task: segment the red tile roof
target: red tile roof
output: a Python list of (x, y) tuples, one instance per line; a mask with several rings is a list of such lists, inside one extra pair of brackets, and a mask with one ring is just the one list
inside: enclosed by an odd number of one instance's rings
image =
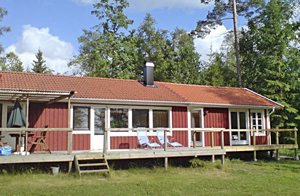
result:
[(48, 91), (74, 91), (78, 92), (72, 97), (79, 98), (104, 99), (115, 100), (125, 100), (148, 101), (168, 102), (193, 103), (216, 104), (245, 105), (278, 107), (279, 105), (274, 102), (255, 93), (243, 88), (221, 87), (217, 87), (198, 85), (194, 85), (178, 84), (162, 82), (155, 82), (155, 87), (153, 88), (144, 86), (139, 82), (135, 80), (128, 80), (88, 77), (66, 76), (59, 75), (39, 74), (15, 72), (0, 72), (0, 88), (13, 89), (39, 90)]

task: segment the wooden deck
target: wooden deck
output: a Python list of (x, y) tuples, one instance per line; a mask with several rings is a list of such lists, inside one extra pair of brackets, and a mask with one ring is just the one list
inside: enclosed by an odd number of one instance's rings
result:
[[(250, 152), (271, 150), (288, 149), (297, 149), (299, 145), (295, 144), (282, 144), (278, 145), (274, 145), (238, 146), (224, 146), (224, 150), (220, 147), (205, 147), (189, 148), (185, 147), (177, 148), (170, 148), (166, 151), (163, 149), (143, 149), (121, 150), (112, 150), (107, 152), (105, 156), (107, 160), (115, 160), (138, 159), (161, 158), (190, 157), (213, 156), (227, 155), (225, 154), (229, 152)], [(98, 152), (85, 151), (81, 152), (73, 152), (71, 155), (66, 152), (54, 152), (51, 154), (33, 154), (22, 156), (23, 155), (0, 156), (0, 164), (35, 163), (58, 162), (74, 162), (74, 155), (79, 155), (82, 157), (94, 158), (103, 157), (103, 152)]]

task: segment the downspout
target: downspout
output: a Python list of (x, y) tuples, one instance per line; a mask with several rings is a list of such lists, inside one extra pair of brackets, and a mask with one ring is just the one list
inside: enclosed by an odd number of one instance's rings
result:
[(273, 107), (272, 110), (268, 115), (270, 117), (275, 111), (275, 107)]

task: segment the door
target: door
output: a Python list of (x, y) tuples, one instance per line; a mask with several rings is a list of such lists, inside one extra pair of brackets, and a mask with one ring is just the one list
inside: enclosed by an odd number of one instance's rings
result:
[[(191, 111), (191, 128), (203, 128), (202, 115), (203, 117), (202, 112), (204, 110), (193, 110), (195, 111)], [(195, 135), (196, 146), (199, 147), (199, 146), (202, 147), (204, 146), (203, 140), (204, 136), (204, 132), (196, 132)], [(193, 145), (193, 138), (194, 134), (192, 130), (191, 140), (192, 138), (191, 145)]]
[(243, 129), (247, 129), (247, 114), (246, 112), (232, 111), (230, 113), (231, 124), (230, 122), (231, 128), (231, 129), (235, 129), (238, 131), (233, 131), (231, 134), (231, 144), (234, 145), (247, 145), (249, 142), (249, 132), (243, 131), (241, 130)]
[(106, 127), (106, 108), (92, 108), (92, 123), (93, 125), (91, 131), (91, 150), (97, 151), (103, 149), (104, 131)]

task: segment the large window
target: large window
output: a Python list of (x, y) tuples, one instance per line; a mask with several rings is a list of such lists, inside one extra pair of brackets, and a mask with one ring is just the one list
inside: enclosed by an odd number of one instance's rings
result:
[(145, 109), (133, 109), (132, 112), (132, 124), (133, 128), (144, 127), (149, 127), (149, 110)]
[(94, 134), (97, 135), (103, 135), (105, 127), (105, 108), (95, 108), (94, 111)]
[(89, 130), (90, 128), (90, 108), (88, 107), (74, 106), (73, 109), (73, 129), (76, 130)]
[(168, 128), (169, 126), (169, 119), (168, 110), (153, 110), (153, 127), (155, 128), (159, 127)]
[(111, 108), (110, 111), (110, 127), (113, 128), (128, 128), (128, 109), (122, 108)]

